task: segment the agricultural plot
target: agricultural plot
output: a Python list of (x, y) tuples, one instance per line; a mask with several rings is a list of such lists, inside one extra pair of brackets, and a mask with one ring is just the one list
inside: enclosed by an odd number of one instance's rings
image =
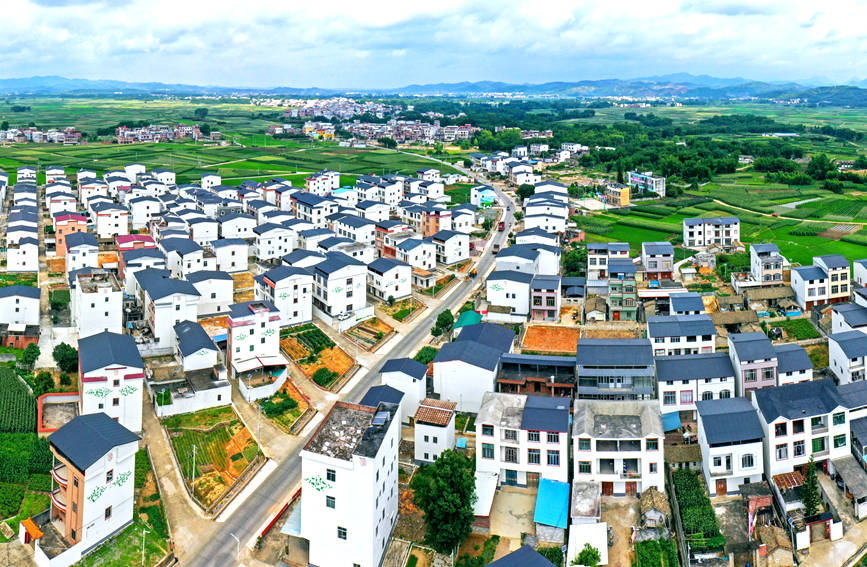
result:
[(392, 333), (393, 328), (378, 318), (374, 318), (365, 321), (348, 330), (346, 333), (349, 336), (363, 348), (370, 350), (376, 347)]
[(311, 323), (281, 330), (281, 348), (297, 365), (305, 375), (322, 387), (329, 387), (353, 367), (354, 360), (317, 327)]
[(792, 340), (801, 340), (819, 338), (819, 333), (809, 319), (790, 319), (768, 323), (773, 327), (778, 327), (782, 329), (787, 339)]
[(298, 389), (294, 385), (290, 380), (287, 380), (278, 392), (270, 398), (259, 402), (263, 414), (274, 422), (282, 429), (288, 432), (299, 418), (304, 415), (310, 407), (308, 402)]
[(258, 445), (230, 406), (167, 418), (163, 423), (169, 437), (185, 483), (191, 484), (196, 498), (206, 508), (219, 499), (254, 459), (258, 453)]
[(18, 378), (11, 368), (0, 368), (0, 433), (34, 433), (36, 429), (36, 400), (27, 388)]
[(581, 335), (581, 329), (574, 327), (564, 327), (548, 325), (529, 325), (523, 338), (522, 345), (523, 349), (543, 353), (574, 353), (576, 348), (577, 342)]

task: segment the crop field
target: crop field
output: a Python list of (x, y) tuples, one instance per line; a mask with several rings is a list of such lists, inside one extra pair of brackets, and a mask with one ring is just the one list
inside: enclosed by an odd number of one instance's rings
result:
[(169, 436), (184, 479), (187, 484), (194, 478), (194, 491), (199, 501), (206, 507), (217, 500), (255, 457), (258, 451), (256, 442), (230, 406), (167, 418), (163, 423)]
[(27, 388), (17, 377), (11, 368), (0, 368), (0, 433), (33, 433), (36, 429), (36, 402), (34, 397)]
[(581, 329), (576, 327), (566, 327), (547, 325), (529, 325), (522, 340), (522, 348), (537, 352), (567, 353), (574, 352), (578, 341), (581, 335)]

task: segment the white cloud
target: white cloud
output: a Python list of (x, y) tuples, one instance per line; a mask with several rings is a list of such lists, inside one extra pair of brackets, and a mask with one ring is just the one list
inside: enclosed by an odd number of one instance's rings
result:
[(671, 0), (659, 2), (628, 0), (617, 2), (552, 0), (548, 2), (443, 0), (433, 3), (398, 0), (320, 0), (316, 2), (197, 0), (9, 0), (4, 7), (10, 32), (0, 50), (6, 76), (57, 74), (69, 76), (209, 84), (357, 87), (394, 86), (408, 83), (491, 79), (518, 82), (624, 77), (683, 71), (764, 79), (795, 79), (821, 74), (840, 79), (867, 75), (867, 59), (862, 57), (866, 40), (860, 26), (867, 16), (867, 6), (855, 0), (818, 4), (804, 0)]

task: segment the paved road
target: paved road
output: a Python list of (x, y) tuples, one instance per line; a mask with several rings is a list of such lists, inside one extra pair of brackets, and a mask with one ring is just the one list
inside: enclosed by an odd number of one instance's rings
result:
[[(268, 518), (269, 511), (286, 502), (290, 492), (300, 482), (301, 468), (300, 453), (302, 444), (294, 450), (279, 463), (278, 467), (263, 483), (232, 515), (226, 522), (219, 524), (215, 533), (196, 550), (187, 555), (192, 559), (184, 563), (192, 567), (231, 566), (239, 564), (236, 558), (236, 543), (231, 534), (237, 536), (242, 543), (249, 541), (257, 530)], [(368, 389), (378, 382), (380, 370), (387, 359), (411, 356), (427, 337), (438, 313), (447, 308), (454, 310), (463, 304), (477, 282), (482, 281), (493, 264), (492, 246), (487, 246), (477, 265), (478, 277), (474, 280), (463, 280), (438, 309), (433, 309), (393, 347), (391, 351), (359, 380), (352, 389), (341, 394), (343, 400), (357, 403)], [(505, 215), (506, 226), (504, 232), (493, 232), (493, 244), (504, 244), (513, 223), (514, 203), (496, 187), (495, 189), (501, 201), (511, 205)]]

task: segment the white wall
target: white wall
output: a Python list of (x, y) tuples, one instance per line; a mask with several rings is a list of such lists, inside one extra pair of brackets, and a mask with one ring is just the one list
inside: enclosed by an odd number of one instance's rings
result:
[[(143, 369), (127, 367), (114, 364), (106, 368), (97, 369), (84, 374), (81, 390), (80, 410), (82, 415), (103, 412), (114, 419), (131, 431), (138, 432), (142, 430), (142, 405)], [(88, 381), (91, 377), (95, 381)]]
[(434, 363), (433, 382), (433, 390), (441, 395), (441, 399), (457, 402), (456, 411), (475, 413), (479, 411), (484, 393), (496, 390), (494, 372), (457, 360)]

